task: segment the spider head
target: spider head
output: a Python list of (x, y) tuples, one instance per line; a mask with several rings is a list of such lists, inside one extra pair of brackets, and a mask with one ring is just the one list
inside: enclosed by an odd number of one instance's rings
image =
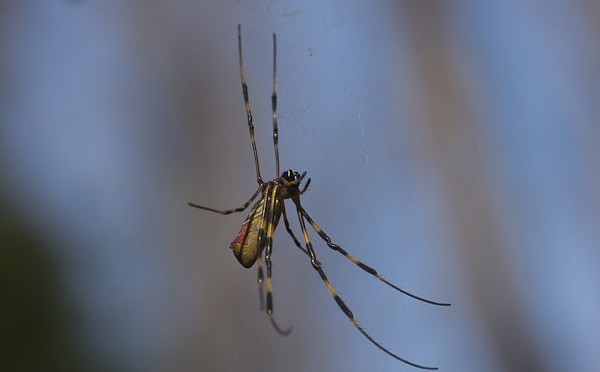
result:
[(304, 178), (306, 176), (306, 172), (301, 174), (290, 169), (283, 172), (280, 178), (280, 182), (293, 193), (299, 192), (301, 194), (305, 192), (310, 182), (310, 177), (302, 190), (303, 191), (299, 191), (299, 187), (301, 182)]
[(303, 177), (305, 176), (306, 172), (305, 173), (301, 175), (297, 172), (293, 171), (291, 169), (284, 171), (281, 176), (282, 180), (283, 180), (288, 184), (299, 184)]

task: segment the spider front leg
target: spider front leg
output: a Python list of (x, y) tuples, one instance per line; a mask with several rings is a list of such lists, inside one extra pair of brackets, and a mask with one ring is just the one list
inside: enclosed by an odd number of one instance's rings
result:
[(259, 185), (264, 184), (260, 173), (260, 169), (254, 131), (253, 117), (249, 100), (248, 88), (243, 68), (242, 47), (241, 25), (238, 23), (238, 41), (239, 63), (240, 77), (242, 86), (242, 90), (245, 108), (247, 116), (247, 120), (251, 142), (255, 164), (257, 182)]
[(437, 367), (430, 367), (417, 364), (401, 357), (388, 350), (368, 334), (358, 322), (350, 309), (339, 295), (327, 277), (321, 265), (318, 261), (307, 231), (304, 220), (304, 215), (298, 198), (294, 200), (295, 205), (296, 204), (298, 217), (302, 231), (304, 240), (311, 259), (311, 263), (313, 267), (318, 273), (330, 293), (338, 306), (351, 321), (357, 330), (361, 333), (374, 345), (387, 354), (399, 361), (417, 368), (428, 370), (437, 370)]
[(389, 286), (406, 295), (413, 298), (426, 303), (439, 306), (450, 306), (452, 304), (433, 301), (421, 297), (402, 289), (381, 276), (376, 270), (360, 261), (337, 244), (333, 243), (329, 236), (317, 225), (303, 208), (298, 204), (296, 205), (302, 215), (309, 223), (322, 239), (324, 240), (328, 247), (338, 252), (354, 263), (360, 268), (378, 279)]
[(254, 200), (259, 195), (262, 190), (263, 186), (261, 185), (251, 197), (248, 201), (244, 203), (241, 207), (229, 210), (219, 210), (204, 206), (199, 205), (192, 203), (188, 203), (188, 205), (192, 207), (210, 211), (213, 212), (225, 215), (244, 211)]
[(273, 34), (273, 92), (271, 98), (272, 107), (273, 129), (273, 138), (275, 155), (276, 167), (276, 175), (279, 176), (280, 174), (280, 165), (278, 145), (278, 124), (277, 117), (278, 119), (277, 110), (277, 91), (276, 68), (276, 36), (277, 35)]

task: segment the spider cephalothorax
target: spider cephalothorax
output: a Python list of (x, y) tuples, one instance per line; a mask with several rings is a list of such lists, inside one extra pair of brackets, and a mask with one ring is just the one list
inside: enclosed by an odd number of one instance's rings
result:
[(300, 184), (306, 175), (307, 171), (301, 174), (290, 169), (284, 172), (279, 179), (279, 182), (286, 188), (280, 192), (280, 197), (284, 199), (290, 198), (296, 195), (300, 195), (304, 193), (308, 187), (310, 183), (311, 179), (309, 178), (303, 187), (302, 191), (299, 190)]
[(285, 171), (281, 174), (281, 178), (287, 182), (289, 184), (296, 183), (294, 184), (299, 184), (306, 174), (306, 172), (305, 171), (302, 175), (298, 172), (297, 172), (290, 169)]
[[(317, 272), (338, 306), (364, 336), (377, 347), (397, 360), (417, 368), (434, 370), (438, 368), (416, 364), (393, 353), (373, 339), (360, 325), (349, 308), (339, 295), (327, 277), (317, 257), (306, 228), (307, 221), (329, 248), (341, 254), (364, 271), (401, 293), (426, 303), (447, 307), (451, 304), (431, 301), (413, 294), (398, 287), (383, 277), (373, 268), (363, 263), (335, 243), (330, 238), (314, 221), (300, 203), (300, 197), (307, 189), (310, 182), (310, 177), (300, 190), (300, 184), (306, 175), (288, 169), (274, 180), (266, 182), (262, 180), (255, 140), (253, 120), (248, 94), (248, 89), (243, 70), (241, 28), (238, 24), (238, 39), (241, 83), (248, 125), (254, 158), (258, 188), (251, 198), (239, 208), (228, 210), (219, 210), (191, 203), (190, 206), (226, 215), (243, 211), (260, 195), (260, 199), (254, 204), (235, 239), (230, 246), (237, 260), (245, 267), (251, 267), (258, 260), (258, 278), (261, 309), (264, 301), (263, 276), (263, 252), (266, 265), (267, 280), (266, 311), (273, 325), (278, 332), (286, 336), (292, 329), (282, 330), (275, 321), (273, 314), (272, 285), (272, 261), (273, 235), (282, 214), (286, 229), (296, 245), (310, 260), (312, 266)], [(276, 165), (276, 174), (279, 174), (278, 129), (277, 118), (277, 88), (275, 71), (276, 39), (273, 33), (274, 50), (273, 89), (272, 99), (273, 137)], [(291, 229), (286, 213), (285, 199), (291, 199), (295, 208), (305, 244), (304, 248)]]

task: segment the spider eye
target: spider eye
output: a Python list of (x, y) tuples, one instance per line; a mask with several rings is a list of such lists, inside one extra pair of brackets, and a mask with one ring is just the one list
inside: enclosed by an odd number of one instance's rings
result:
[(295, 180), (294, 173), (292, 170), (286, 170), (282, 175), (282, 176), (286, 181), (291, 182)]
[(294, 172), (294, 180), (296, 180), (300, 178), (300, 174), (298, 172)]

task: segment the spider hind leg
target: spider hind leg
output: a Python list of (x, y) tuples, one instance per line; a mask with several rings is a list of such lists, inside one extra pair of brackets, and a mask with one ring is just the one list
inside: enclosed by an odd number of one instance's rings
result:
[(329, 280), (317, 259), (305, 225), (303, 210), (299, 204), (299, 201), (293, 200), (297, 208), (297, 213), (304, 240), (311, 259), (311, 263), (313, 267), (318, 273), (330, 293), (338, 306), (351, 321), (357, 330), (361, 333), (374, 345), (381, 350), (395, 359), (413, 367), (426, 370), (436, 370), (439, 368), (421, 365), (410, 361), (399, 356), (389, 350), (378, 342), (369, 334), (365, 330), (358, 322), (353, 313), (342, 298), (339, 295)]
[(290, 334), (293, 328), (282, 329), (275, 320), (273, 312), (272, 263), (271, 259), (273, 244), (273, 236), (279, 217), (280, 212), (279, 208), (283, 208), (282, 202), (277, 200), (278, 187), (275, 186), (267, 197), (265, 209), (270, 209), (266, 219), (266, 238), (265, 257), (267, 280), (267, 294), (266, 298), (267, 308), (267, 314), (273, 326), (279, 334), (286, 336)]
[(399, 287), (392, 283), (382, 276), (373, 268), (365, 264), (338, 245), (332, 242), (329, 236), (321, 229), (301, 206), (298, 206), (302, 215), (309, 223), (329, 248), (340, 253), (364, 271), (368, 273), (384, 283), (407, 296), (426, 303), (439, 306), (451, 306), (451, 304), (429, 300), (414, 294)]

